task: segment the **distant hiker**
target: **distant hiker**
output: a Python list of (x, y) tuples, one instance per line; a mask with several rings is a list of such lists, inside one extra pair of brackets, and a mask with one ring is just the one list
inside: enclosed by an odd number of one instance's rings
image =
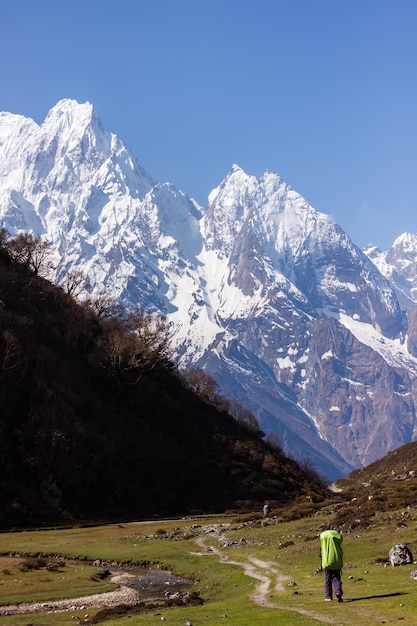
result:
[(264, 516), (268, 516), (271, 511), (271, 508), (268, 502), (265, 502), (264, 506), (263, 507), (263, 512)]
[(331, 601), (333, 597), (333, 588), (339, 603), (343, 601), (343, 595), (341, 579), (341, 572), (343, 565), (343, 550), (341, 545), (343, 540), (342, 535), (337, 531), (333, 529), (324, 530), (320, 535), (320, 556), (325, 578), (324, 584), (325, 596), (325, 601)]

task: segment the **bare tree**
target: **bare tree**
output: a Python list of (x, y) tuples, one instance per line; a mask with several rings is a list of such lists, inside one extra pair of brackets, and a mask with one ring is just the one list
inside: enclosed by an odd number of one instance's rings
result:
[(82, 270), (74, 268), (74, 269), (69, 270), (65, 277), (61, 280), (60, 285), (69, 296), (76, 298), (89, 288), (89, 280), (85, 273)]
[(144, 373), (161, 364), (167, 365), (170, 361), (169, 334), (164, 320), (161, 316), (139, 312), (129, 312), (119, 305), (117, 314), (101, 319), (102, 335), (98, 342), (96, 353), (100, 364), (114, 372), (120, 382), (134, 384), (138, 382)]
[(244, 426), (248, 431), (262, 435), (263, 433), (258, 429), (260, 428), (258, 419), (251, 411), (247, 409), (238, 402), (234, 400), (230, 402), (229, 409), (230, 414), (234, 417), (237, 422)]
[(209, 374), (199, 367), (195, 369), (189, 369), (182, 372), (181, 377), (184, 384), (196, 394), (201, 397), (210, 401), (214, 401), (216, 398), (216, 392), (218, 385), (214, 378)]
[(83, 308), (91, 312), (100, 320), (113, 317), (118, 315), (119, 306), (112, 295), (106, 294), (99, 294), (101, 295), (89, 296), (82, 302)]
[(283, 454), (283, 449), (280, 438), (277, 434), (273, 432), (269, 432), (267, 435), (266, 439), (266, 443), (274, 450), (282, 454)]
[(22, 352), (17, 339), (9, 330), (5, 330), (0, 337), (0, 377), (5, 377), (11, 375), (18, 370), (21, 366)]
[(8, 330), (4, 330), (0, 335), (0, 421), (6, 398), (10, 398), (15, 395), (16, 389), (25, 373), (25, 369), (27, 364), (27, 356), (22, 346), (16, 336)]
[(6, 249), (12, 258), (30, 270), (36, 275), (44, 273), (48, 270), (48, 262), (50, 258), (51, 248), (51, 244), (47, 241), (30, 233), (21, 233), (16, 238), (8, 240), (5, 244)]

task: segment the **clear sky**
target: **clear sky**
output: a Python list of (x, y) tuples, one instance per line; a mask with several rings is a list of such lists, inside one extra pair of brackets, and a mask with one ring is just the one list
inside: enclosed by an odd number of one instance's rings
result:
[(373, 242), (385, 250), (402, 231), (417, 232), (417, 0), (0, 0), (0, 110), (26, 115), (41, 123), (50, 109), (62, 98), (93, 102), (106, 129), (120, 136), (150, 175), (161, 182), (170, 181), (205, 206), (208, 193), (221, 182), (234, 163), (258, 177), (266, 170), (277, 173), (319, 211), (332, 215), (359, 247)]

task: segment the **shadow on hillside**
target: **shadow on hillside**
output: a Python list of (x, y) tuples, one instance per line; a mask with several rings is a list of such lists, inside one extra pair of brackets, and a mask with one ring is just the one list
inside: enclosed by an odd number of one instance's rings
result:
[(383, 594), (379, 594), (362, 597), (347, 599), (349, 600), (345, 600), (345, 602), (350, 602), (380, 598), (384, 598), (393, 597), (397, 596), (408, 595), (408, 592), (393, 592), (395, 593)]

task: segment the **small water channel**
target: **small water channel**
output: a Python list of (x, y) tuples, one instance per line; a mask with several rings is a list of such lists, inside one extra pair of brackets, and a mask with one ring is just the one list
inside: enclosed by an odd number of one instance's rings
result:
[(137, 566), (110, 566), (110, 570), (112, 577), (112, 581), (118, 584), (135, 590), (139, 595), (140, 601), (148, 601), (152, 600), (156, 601), (165, 599), (170, 595), (185, 593), (190, 591), (193, 581), (177, 576), (169, 572), (158, 569), (148, 568)]

